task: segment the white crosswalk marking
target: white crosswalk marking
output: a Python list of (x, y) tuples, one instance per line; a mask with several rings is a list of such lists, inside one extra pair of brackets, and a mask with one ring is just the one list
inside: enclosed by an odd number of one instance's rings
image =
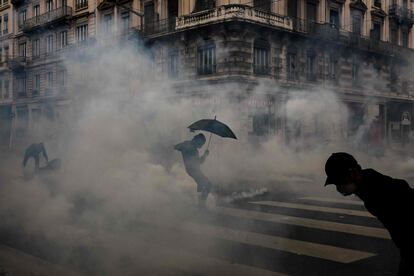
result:
[(190, 223), (185, 226), (185, 228), (200, 234), (208, 235), (223, 239), (269, 248), (288, 252), (296, 254), (314, 257), (337, 262), (344, 263), (349, 263), (374, 256), (375, 254), (366, 252), (348, 249), (332, 246), (296, 240), (274, 236), (231, 229), (223, 227), (208, 225), (202, 225)]
[(305, 204), (292, 203), (273, 201), (258, 201), (256, 202), (249, 202), (249, 203), (257, 205), (269, 206), (280, 207), (290, 208), (297, 209), (313, 211), (325, 212), (346, 215), (359, 216), (364, 217), (375, 218), (370, 213), (366, 211), (362, 211), (345, 209), (328, 207), (324, 207)]
[(224, 275), (247, 276), (263, 275), (264, 276), (288, 276), (284, 274), (267, 270), (253, 267), (245, 265), (233, 263), (226, 261), (214, 258), (203, 256), (199, 256), (195, 254), (191, 254), (187, 252), (174, 250), (174, 252), (170, 251), (170, 262), (167, 262), (170, 266), (199, 275)]
[(247, 219), (268, 221), (271, 222), (300, 226), (318, 229), (333, 231), (352, 234), (370, 237), (374, 237), (384, 239), (390, 239), (389, 233), (384, 229), (375, 227), (371, 227), (363, 226), (341, 223), (312, 219), (297, 217), (276, 214), (274, 213), (267, 213), (223, 207), (217, 207), (215, 211), (221, 214)]
[(338, 203), (345, 204), (362, 206), (364, 205), (362, 201), (358, 200), (349, 200), (332, 198), (318, 197), (302, 197), (299, 199), (308, 200), (324, 202), (333, 203)]

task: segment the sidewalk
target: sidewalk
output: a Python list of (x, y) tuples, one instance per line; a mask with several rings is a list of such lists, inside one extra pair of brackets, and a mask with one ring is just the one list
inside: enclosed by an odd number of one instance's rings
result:
[(60, 266), (53, 264), (41, 259), (36, 257), (14, 249), (0, 244), (0, 276), (58, 276), (81, 276), (81, 274), (74, 272)]

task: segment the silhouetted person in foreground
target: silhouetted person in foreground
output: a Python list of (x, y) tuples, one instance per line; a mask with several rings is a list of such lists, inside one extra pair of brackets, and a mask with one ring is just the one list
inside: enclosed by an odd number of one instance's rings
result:
[(40, 155), (41, 154), (43, 154), (44, 157), (47, 163), (48, 163), (48, 157), (43, 143), (34, 143), (30, 145), (25, 151), (23, 162), (23, 167), (25, 167), (27, 163), (27, 162), (30, 158), (34, 158), (35, 160), (35, 172), (39, 171)]
[(335, 184), (338, 192), (345, 196), (355, 194), (363, 201), (366, 208), (370, 213), (378, 218), (389, 232), (393, 241), (400, 251), (400, 257), (399, 276), (414, 275), (414, 192), (405, 180), (392, 178), (382, 174), (372, 169), (362, 169), (352, 155), (342, 152), (331, 154), (325, 165), (325, 171), (327, 175), (325, 186), (329, 184)]
[(174, 149), (180, 151), (182, 155), (186, 171), (195, 181), (197, 184), (197, 192), (200, 192), (199, 199), (199, 207), (203, 209), (205, 208), (205, 203), (212, 186), (210, 182), (207, 178), (202, 172), (200, 166), (205, 160), (209, 153), (208, 149), (204, 153), (200, 158), (198, 150), (205, 144), (206, 139), (203, 134), (199, 134), (194, 136), (192, 140), (183, 142), (175, 145)]

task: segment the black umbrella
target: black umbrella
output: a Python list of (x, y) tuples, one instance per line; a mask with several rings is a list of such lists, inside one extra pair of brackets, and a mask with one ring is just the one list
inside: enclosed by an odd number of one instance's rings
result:
[[(237, 139), (237, 138), (231, 129), (225, 124), (215, 119), (203, 119), (196, 122), (192, 124), (188, 127), (191, 131), (195, 131), (197, 130), (201, 131), (205, 131), (216, 134), (217, 135), (221, 137)], [(208, 148), (210, 143), (211, 138), (211, 134), (210, 136), (208, 145), (207, 149)]]

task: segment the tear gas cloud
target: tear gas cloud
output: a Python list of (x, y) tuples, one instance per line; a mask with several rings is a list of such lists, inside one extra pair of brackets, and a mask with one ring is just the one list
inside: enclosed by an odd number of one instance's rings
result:
[[(302, 121), (302, 132), (299, 139), (291, 130), (287, 144), (279, 134), (259, 143), (249, 141), (247, 123), (251, 119), (244, 109), (248, 103), (236, 103), (226, 96), (243, 89), (234, 85), (224, 86), (211, 104), (195, 104), (194, 99), (178, 96), (172, 81), (155, 69), (144, 50), (126, 46), (109, 48), (98, 44), (91, 53), (69, 59), (66, 65), (72, 82), (76, 84), (70, 107), (52, 127), (48, 122), (41, 122), (38, 139), (45, 142), (50, 158), (62, 158), (62, 169), (49, 175), (39, 176), (25, 182), (20, 176), (20, 158), (2, 159), (0, 214), (4, 227), (25, 235), (39, 237), (57, 244), (44, 255), (54, 255), (57, 262), (68, 265), (92, 275), (124, 275), (146, 269), (145, 253), (156, 252), (160, 264), (168, 260), (155, 248), (141, 243), (125, 242), (125, 237), (149, 237), (152, 233), (146, 225), (168, 225), (174, 229), (188, 217), (194, 216), (195, 182), (185, 173), (180, 154), (173, 150), (173, 145), (195, 135), (187, 130), (187, 126), (198, 119), (215, 117), (228, 124), (240, 139), (236, 141), (213, 136), (208, 157), (203, 169), (217, 190), (226, 194), (228, 199), (256, 195), (275, 188), (295, 194), (309, 193), (337, 196), (331, 188), (324, 189), (324, 161), (333, 151), (351, 151), (365, 168), (371, 165), (388, 173), (398, 172), (400, 177), (410, 166), (401, 167), (394, 157), (387, 155), (378, 159), (349, 149), (352, 145), (345, 141), (341, 132), (348, 116), (348, 111), (331, 90), (296, 92), (277, 112), (286, 111), (288, 128)], [(262, 96), (267, 85), (259, 85), (252, 94)], [(181, 242), (191, 244), (194, 240), (183, 233)], [(202, 244), (210, 248), (212, 241), (202, 240)]]

